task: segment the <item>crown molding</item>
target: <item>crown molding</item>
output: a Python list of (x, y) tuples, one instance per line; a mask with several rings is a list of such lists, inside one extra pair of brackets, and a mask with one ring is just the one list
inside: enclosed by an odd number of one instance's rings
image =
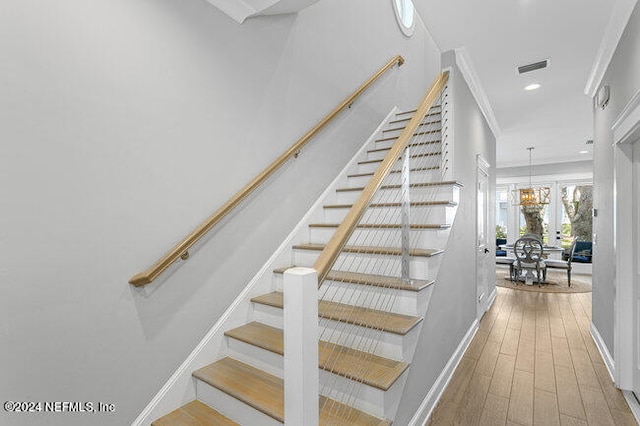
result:
[(616, 0), (611, 15), (604, 34), (594, 63), (585, 86), (584, 93), (593, 99), (614, 54), (621, 37), (638, 0)]
[(485, 91), (475, 70), (468, 52), (465, 47), (455, 49), (456, 62), (461, 73), (486, 120), (491, 130), (496, 138), (499, 138), (501, 132), (492, 108)]

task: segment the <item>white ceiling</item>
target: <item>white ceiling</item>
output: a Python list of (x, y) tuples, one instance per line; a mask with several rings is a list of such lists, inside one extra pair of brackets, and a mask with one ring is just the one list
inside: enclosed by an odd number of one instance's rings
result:
[[(529, 164), (527, 146), (535, 146), (532, 163), (539, 164), (592, 159), (592, 147), (585, 144), (586, 140), (593, 138), (591, 99), (583, 93), (614, 5), (615, 0), (490, 0), (480, 1), (458, 0), (439, 1), (433, 0), (414, 0), (417, 11), (442, 51), (465, 47), (495, 115), (500, 132), (497, 144), (497, 167), (503, 167)], [(550, 67), (520, 75), (515, 67), (550, 58)], [(529, 92), (523, 90), (526, 85), (534, 82), (541, 84), (541, 89)], [(582, 150), (589, 150), (588, 154), (578, 154)]]

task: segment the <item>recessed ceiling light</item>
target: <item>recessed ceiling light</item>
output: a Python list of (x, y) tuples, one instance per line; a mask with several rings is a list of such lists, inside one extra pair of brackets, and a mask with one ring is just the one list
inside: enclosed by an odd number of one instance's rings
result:
[(578, 152), (581, 154), (587, 154), (590, 152), (586, 150), (583, 150)]
[(541, 87), (541, 85), (537, 83), (532, 83), (524, 88), (524, 90), (529, 91), (535, 90)]

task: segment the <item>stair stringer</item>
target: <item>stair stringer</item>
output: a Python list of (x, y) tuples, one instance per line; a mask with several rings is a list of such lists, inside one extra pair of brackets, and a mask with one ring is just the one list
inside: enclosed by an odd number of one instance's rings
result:
[(383, 129), (399, 110), (394, 106), (376, 129), (303, 217), (274, 253), (261, 268), (185, 360), (171, 376), (140, 414), (133, 422), (132, 426), (148, 426), (155, 420), (196, 398), (196, 379), (191, 376), (194, 371), (226, 355), (226, 346), (224, 332), (229, 329), (240, 326), (251, 320), (253, 310), (250, 298), (274, 290), (273, 270), (281, 265), (290, 263), (293, 256), (292, 246), (305, 241), (308, 237), (308, 225), (323, 217), (323, 205), (336, 201), (336, 188), (346, 185), (348, 172), (357, 166), (357, 162), (380, 135)]

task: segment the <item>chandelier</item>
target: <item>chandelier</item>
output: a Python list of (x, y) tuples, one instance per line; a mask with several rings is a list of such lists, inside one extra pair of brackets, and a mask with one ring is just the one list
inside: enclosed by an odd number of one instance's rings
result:
[(532, 170), (532, 151), (535, 147), (528, 147), (529, 155), (529, 187), (513, 190), (512, 195), (513, 205), (519, 205), (525, 207), (535, 207), (547, 204), (549, 204), (550, 191), (550, 187), (533, 187), (531, 182)]

